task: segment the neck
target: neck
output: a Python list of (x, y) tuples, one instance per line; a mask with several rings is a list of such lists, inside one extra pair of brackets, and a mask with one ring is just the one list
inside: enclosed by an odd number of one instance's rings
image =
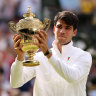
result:
[(61, 54), (62, 52), (62, 46), (65, 45), (69, 44), (71, 41), (70, 42), (63, 44), (58, 43), (60, 42), (56, 42), (56, 44)]
[(59, 43), (57, 43), (57, 46), (61, 54), (62, 50), (62, 45)]

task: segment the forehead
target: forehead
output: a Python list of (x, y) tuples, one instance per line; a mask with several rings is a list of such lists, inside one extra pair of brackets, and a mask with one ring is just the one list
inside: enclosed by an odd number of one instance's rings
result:
[(67, 24), (62, 20), (58, 20), (56, 23), (56, 25), (61, 25), (70, 26), (72, 26)]

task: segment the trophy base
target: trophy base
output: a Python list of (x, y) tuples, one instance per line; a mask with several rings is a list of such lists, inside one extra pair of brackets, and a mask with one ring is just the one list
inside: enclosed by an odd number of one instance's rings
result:
[(40, 65), (38, 61), (27, 61), (29, 60), (23, 62), (23, 66), (30, 67), (36, 66)]

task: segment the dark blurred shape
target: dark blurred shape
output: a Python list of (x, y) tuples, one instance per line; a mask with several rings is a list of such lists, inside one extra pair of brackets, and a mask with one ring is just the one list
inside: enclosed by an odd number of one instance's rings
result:
[(94, 77), (91, 79), (91, 83), (96, 86), (96, 77)]
[(2, 68), (0, 68), (0, 74), (4, 74), (4, 69)]

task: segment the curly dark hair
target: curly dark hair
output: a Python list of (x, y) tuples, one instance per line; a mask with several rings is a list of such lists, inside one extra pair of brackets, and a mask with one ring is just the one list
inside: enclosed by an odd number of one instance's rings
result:
[(55, 17), (54, 20), (54, 25), (56, 26), (57, 21), (59, 20), (63, 20), (66, 24), (71, 25), (73, 26), (74, 30), (76, 29), (78, 24), (79, 20), (77, 16), (77, 15), (72, 12), (68, 11), (61, 11), (63, 12), (58, 12)]

